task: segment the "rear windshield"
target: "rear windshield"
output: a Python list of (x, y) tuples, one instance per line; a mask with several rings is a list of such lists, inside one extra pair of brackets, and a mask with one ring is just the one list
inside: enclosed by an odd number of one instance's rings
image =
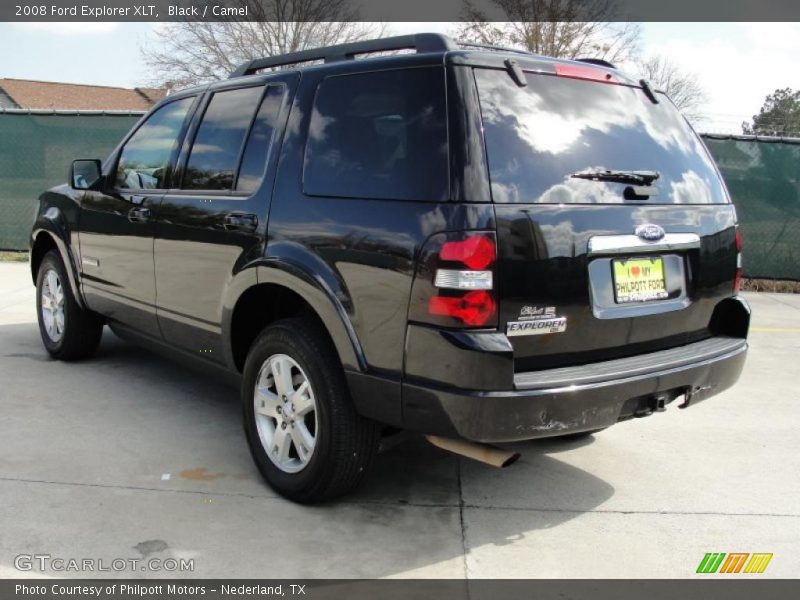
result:
[(526, 72), (527, 86), (519, 87), (505, 70), (475, 69), (481, 105), (494, 202), (508, 203), (623, 203), (627, 183), (601, 182), (571, 176), (606, 170), (621, 171), (657, 171), (660, 176), (651, 186), (657, 188), (657, 195), (646, 196), (647, 203), (704, 204), (726, 203), (727, 199), (716, 170), (701, 142), (668, 99), (659, 93), (660, 104), (653, 104), (641, 88)]

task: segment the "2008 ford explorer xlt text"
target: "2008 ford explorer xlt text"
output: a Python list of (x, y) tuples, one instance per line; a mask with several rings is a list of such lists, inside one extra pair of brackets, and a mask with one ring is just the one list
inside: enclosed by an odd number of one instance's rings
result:
[(739, 296), (741, 239), (734, 208), (705, 146), (665, 95), (600, 61), (567, 61), (453, 42), (442, 35), (422, 34), (338, 46), (251, 61), (220, 82), (171, 94), (151, 110), (106, 160), (75, 160), (68, 184), (42, 194), (31, 241), (41, 337), (50, 355), (66, 361), (88, 357), (96, 350), (105, 324), (122, 337), (202, 364), (240, 383), (245, 432), (254, 459), (267, 482), (283, 495), (301, 503), (327, 500), (347, 492), (363, 480), (383, 434), (400, 430), (420, 431), (440, 447), (502, 463), (509, 457), (486, 444), (594, 432), (631, 417), (648, 415), (673, 402), (688, 407), (735, 384), (745, 361), (750, 310)]

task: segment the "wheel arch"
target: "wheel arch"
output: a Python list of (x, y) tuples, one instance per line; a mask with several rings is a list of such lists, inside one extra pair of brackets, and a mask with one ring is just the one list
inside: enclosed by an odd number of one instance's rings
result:
[(30, 264), (32, 279), (35, 286), (39, 268), (44, 257), (50, 250), (54, 249), (58, 250), (66, 269), (70, 287), (76, 301), (81, 308), (86, 308), (79, 287), (79, 282), (77, 264), (70, 242), (70, 235), (62, 212), (56, 206), (52, 206), (38, 217), (31, 234)]
[(223, 325), (229, 362), (242, 373), (247, 353), (254, 340), (263, 328), (278, 319), (305, 314), (317, 322), (328, 335), (336, 350), (342, 365), (347, 370), (366, 371), (367, 365), (363, 351), (344, 307), (329, 286), (297, 265), (281, 260), (269, 260), (256, 266), (256, 281), (241, 290), (233, 302)]

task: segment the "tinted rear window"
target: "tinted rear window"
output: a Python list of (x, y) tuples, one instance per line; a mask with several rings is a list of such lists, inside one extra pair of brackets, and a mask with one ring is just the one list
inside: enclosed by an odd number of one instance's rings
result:
[(570, 177), (576, 173), (609, 169), (621, 171), (658, 171), (661, 177), (654, 184), (659, 193), (645, 201), (652, 204), (669, 203), (701, 204), (726, 203), (726, 197), (715, 168), (701, 142), (668, 99), (660, 95), (660, 104), (653, 104), (640, 88), (545, 75), (526, 74), (527, 87), (519, 87), (504, 70), (475, 69), (481, 105), (494, 201), (528, 203), (622, 203), (625, 184), (593, 181)]
[(331, 77), (323, 81), (318, 89), (310, 122), (304, 172), (304, 191), (311, 195), (386, 199), (438, 201), (446, 199), (448, 191), (447, 135), (444, 78), (443, 68), (437, 67), (394, 70)]

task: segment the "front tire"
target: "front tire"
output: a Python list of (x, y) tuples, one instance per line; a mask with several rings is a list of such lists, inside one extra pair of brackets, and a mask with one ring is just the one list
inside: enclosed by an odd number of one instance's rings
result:
[(104, 323), (100, 316), (82, 308), (75, 298), (70, 287), (65, 266), (57, 250), (51, 250), (43, 258), (37, 273), (37, 313), (41, 338), (48, 353), (56, 359), (67, 361), (85, 359), (94, 354), (100, 342)]
[(285, 498), (301, 503), (313, 503), (331, 500), (352, 490), (360, 483), (374, 460), (380, 438), (378, 425), (357, 414), (350, 399), (343, 371), (334, 347), (325, 333), (311, 321), (298, 318), (280, 320), (266, 328), (255, 341), (248, 354), (243, 375), (242, 394), (244, 426), (250, 451), (258, 468), (269, 485)]

